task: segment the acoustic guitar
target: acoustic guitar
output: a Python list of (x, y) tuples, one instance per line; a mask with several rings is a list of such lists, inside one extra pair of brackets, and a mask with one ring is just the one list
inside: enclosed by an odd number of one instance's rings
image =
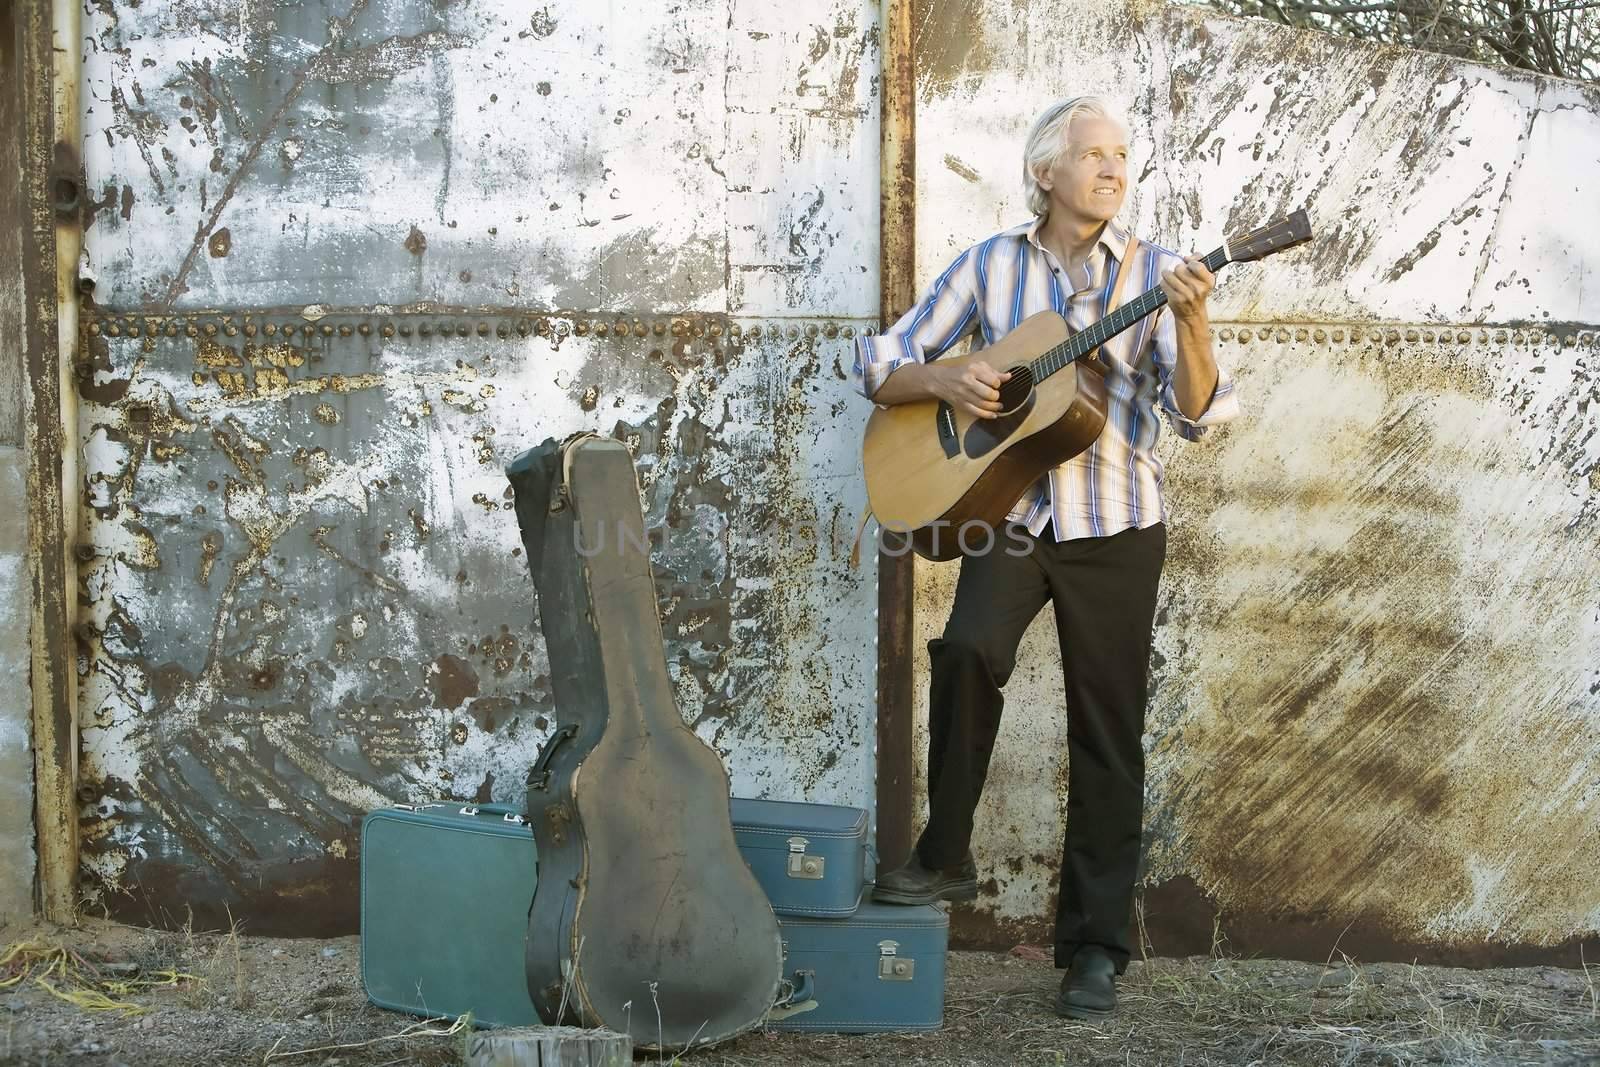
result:
[[(938, 399), (876, 407), (866, 426), (863, 455), (870, 509), (882, 528), (909, 535), (912, 549), (929, 560), (946, 561), (994, 542), (988, 531), (997, 531), (1022, 493), (1047, 472), (1093, 445), (1107, 421), (1104, 373), (1088, 355), (1165, 304), (1167, 296), (1158, 286), (1127, 302), (1091, 326), (1074, 334), (1062, 316), (1050, 310), (1029, 317), (994, 344), (970, 355), (940, 358), (940, 363), (982, 360), (1011, 377), (999, 388), (1002, 411), (991, 420), (972, 416)], [(1301, 209), (1264, 227), (1231, 238), (1203, 259), (1213, 273), (1227, 264), (1258, 260), (1310, 240), (1311, 230), (1307, 212)], [(980, 533), (970, 536), (973, 523), (984, 524)]]

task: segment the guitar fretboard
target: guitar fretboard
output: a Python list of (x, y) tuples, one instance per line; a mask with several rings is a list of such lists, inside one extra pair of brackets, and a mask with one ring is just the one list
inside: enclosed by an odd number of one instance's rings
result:
[[(1166, 293), (1158, 286), (1123, 304), (1108, 315), (1042, 354), (1028, 366), (1036, 384), (1098, 348), (1107, 341), (1129, 328), (1167, 303)], [(1207, 254), (1203, 260), (1208, 269), (1214, 272), (1229, 262), (1225, 245)]]

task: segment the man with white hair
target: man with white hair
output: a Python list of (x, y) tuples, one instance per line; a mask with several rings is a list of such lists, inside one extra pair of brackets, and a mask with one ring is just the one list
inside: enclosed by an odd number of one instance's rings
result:
[(1121, 273), (1127, 272), (1127, 299), (1159, 284), (1169, 298), (1165, 308), (1111, 340), (1098, 353), (1106, 383), (1107, 422), (1095, 445), (1043, 476), (1011, 509), (1009, 536), (989, 543), (1027, 542), (1028, 552), (995, 551), (963, 558), (951, 614), (941, 638), (930, 642), (929, 820), (907, 864), (878, 878), (875, 900), (906, 904), (976, 898), (978, 877), (970, 848), (975, 813), (1000, 723), (1004, 687), (1024, 631), (1047, 601), (1054, 605), (1066, 691), (1069, 772), (1067, 816), (1055, 927), (1055, 963), (1065, 969), (1056, 1012), (1074, 1018), (1104, 1017), (1115, 1005), (1114, 980), (1131, 956), (1129, 917), (1140, 858), (1144, 769), (1143, 734), (1153, 620), (1166, 540), (1161, 464), (1153, 453), (1163, 412), (1179, 435), (1192, 441), (1237, 412), (1231, 381), (1213, 357), (1206, 302), (1215, 280), (1202, 262), (1137, 240), (1113, 221), (1126, 195), (1129, 153), (1127, 125), (1101, 98), (1079, 97), (1052, 105), (1035, 122), (1024, 152), (1024, 182), (1033, 219), (968, 248), (940, 275), (919, 302), (888, 330), (859, 340), (854, 383), (873, 402), (884, 405), (937, 398), (978, 418), (995, 418), (1005, 371), (984, 362), (940, 363), (937, 359), (969, 336), (975, 349), (990, 345), (1036, 312), (1055, 310), (1077, 331), (1104, 317)]

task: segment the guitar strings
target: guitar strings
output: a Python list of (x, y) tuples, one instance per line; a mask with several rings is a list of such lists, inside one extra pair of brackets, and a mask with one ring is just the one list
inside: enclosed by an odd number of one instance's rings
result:
[[(1028, 365), (1030, 376), (1035, 383), (1057, 372), (1120, 333), (1162, 305), (1167, 298), (1158, 285), (1117, 308), (1100, 320), (1050, 349)], [(1220, 269), (1223, 263), (1211, 264), (1212, 257), (1226, 254), (1225, 248), (1217, 248), (1203, 257), (1210, 269)], [(1082, 349), (1074, 355), (1071, 350), (1078, 347)]]
[[(1056, 345), (1028, 364), (1030, 376), (1035, 384), (1068, 365), (1123, 331), (1165, 302), (1162, 290), (1157, 287), (1121, 306), (1083, 331)], [(1210, 265), (1211, 258), (1220, 254), (1226, 258), (1231, 248), (1254, 245), (1257, 240), (1271, 237), (1289, 225), (1288, 220), (1278, 220), (1269, 224), (1226, 239), (1225, 245), (1204, 256), (1209, 269), (1215, 270), (1226, 264)], [(1069, 356), (1070, 349), (1080, 344), (1084, 349), (1075, 356)], [(1123, 318), (1129, 318), (1128, 322), (1119, 322)]]

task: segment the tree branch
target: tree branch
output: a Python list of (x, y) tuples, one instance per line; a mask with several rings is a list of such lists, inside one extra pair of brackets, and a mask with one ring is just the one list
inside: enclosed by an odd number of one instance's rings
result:
[(1339, 34), (1348, 37), (1425, 49), (1479, 61), (1499, 62), (1542, 73), (1600, 82), (1600, 16), (1600, 0), (1189, 0), (1231, 14)]

